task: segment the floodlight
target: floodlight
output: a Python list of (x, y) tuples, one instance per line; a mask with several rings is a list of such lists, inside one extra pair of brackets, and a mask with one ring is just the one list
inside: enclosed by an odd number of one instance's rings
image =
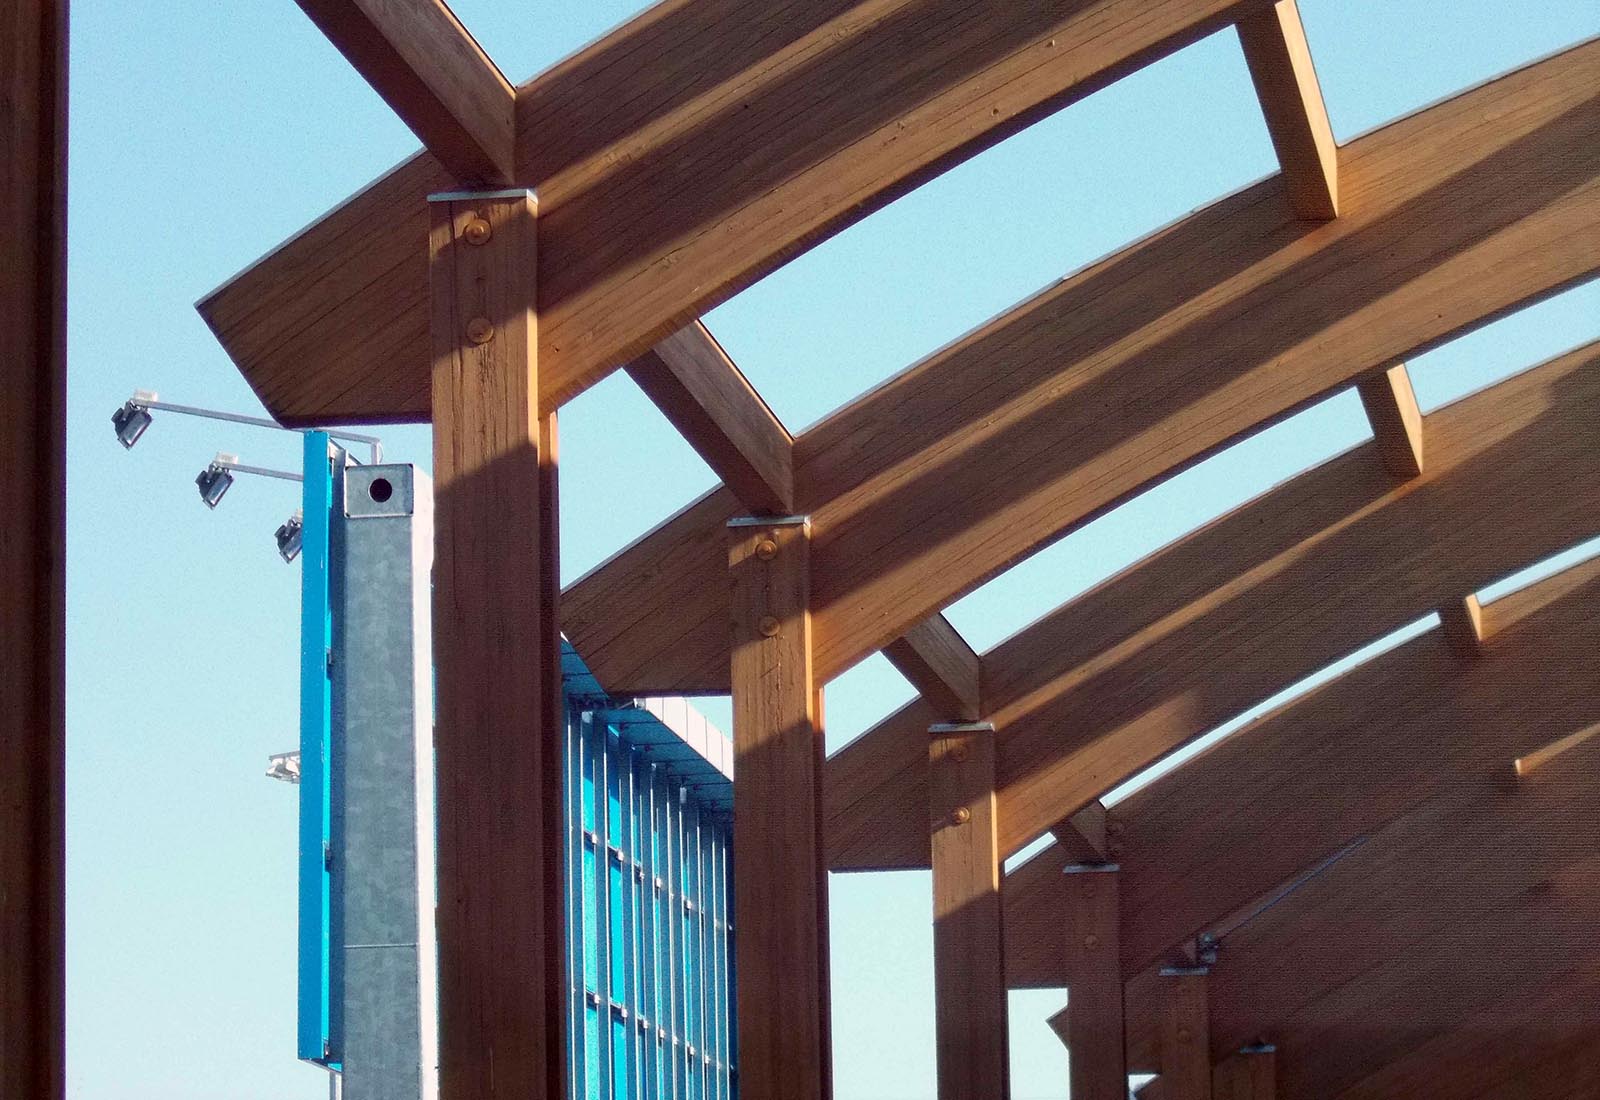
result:
[(151, 406), (157, 402), (157, 393), (135, 389), (133, 396), (114, 412), (111, 419), (118, 439), (125, 449), (131, 449), (152, 423)]
[(301, 753), (297, 750), (269, 755), (269, 766), (265, 773), (270, 778), (296, 784), (301, 781)]
[(237, 456), (219, 453), (209, 466), (196, 477), (196, 484), (202, 499), (208, 507), (214, 510), (233, 483), (234, 477), (228, 466), (237, 463)]
[(286, 563), (292, 563), (301, 551), (303, 534), (303, 511), (297, 510), (289, 519), (276, 530), (275, 537), (279, 554)]

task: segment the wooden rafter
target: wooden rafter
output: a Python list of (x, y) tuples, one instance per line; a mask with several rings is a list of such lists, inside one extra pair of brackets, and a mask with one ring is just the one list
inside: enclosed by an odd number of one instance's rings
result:
[(1398, 364), (1358, 384), (1358, 393), (1376, 440), (1384, 465), (1395, 477), (1403, 480), (1418, 476), (1424, 471), (1424, 443), (1421, 412), (1405, 364)]
[[(1464, 669), (1451, 659), (1437, 633), (1429, 633), (1355, 668), (1325, 687), (1251, 724), (1214, 748), (1117, 805), (1122, 828), (1123, 967), (1132, 997), (1140, 973), (1172, 957), (1172, 948), (1202, 931), (1249, 927), (1251, 920), (1229, 919), (1278, 896), (1280, 887), (1431, 800), (1448, 799), (1465, 784), (1475, 791), (1512, 788), (1512, 759), (1595, 724), (1600, 708), (1592, 687), (1600, 670), (1600, 566), (1600, 559), (1565, 571), (1490, 605), (1498, 642), (1493, 658)], [(1009, 979), (1012, 987), (1060, 985), (1068, 963), (1044, 934), (1056, 919), (1060, 868), (1070, 857), (1049, 849), (1009, 874), (1005, 886)]]
[(7, 371), (0, 395), (0, 636), (6, 658), (0, 678), (0, 908), (0, 1096), (55, 1100), (65, 1093), (65, 678), (66, 312), (67, 2), (24, 0), (0, 7), (0, 339)]
[[(542, 211), (540, 300), (543, 397), (553, 407), (806, 248), (1039, 118), (1226, 24), (1242, 0), (1108, 0), (1093, 4), (1018, 6), (977, 20), (966, 0), (789, 0), (753, 6), (741, 0), (682, 1), (655, 7), (518, 90), (519, 184), (537, 189)], [(426, 229), (420, 206), (443, 176), (432, 156), (409, 161), (202, 302), (201, 311), (267, 408), (285, 423), (420, 420), (428, 417), (425, 311), (426, 274), (412, 254)]]
[[(818, 676), (825, 681), (1023, 556), (1172, 472), (1322, 395), (1600, 270), (1600, 46), (1600, 40), (1570, 50), (1365, 136), (1342, 149), (1344, 215), (1310, 229), (1274, 198), (1282, 184), (1274, 179), (1231, 197), (1055, 286), (802, 434), (796, 441), (796, 500), (816, 524)], [(712, 493), (578, 583), (568, 599), (567, 633), (603, 682), (632, 690), (725, 690), (725, 607), (712, 546), (730, 513), (728, 497)], [(627, 633), (609, 626), (620, 618), (636, 625)]]
[[(1599, 343), (1570, 353), (1428, 416), (1431, 474), (1420, 481), (1396, 485), (1367, 445), (1302, 475), (1150, 557), (984, 654), (986, 711), (999, 730), (1002, 848), (1008, 855), (1105, 791), (1199, 734), (1445, 602), (1591, 537), (1600, 500), (1600, 458), (1588, 410), (1600, 399)], [(920, 866), (927, 857), (920, 833), (922, 704), (914, 702), (829, 759), (828, 785), (830, 865), (837, 869)], [(1565, 484), (1561, 496), (1530, 502), (1527, 485)]]
[(942, 614), (936, 614), (913, 626), (900, 638), (885, 646), (884, 655), (926, 700), (949, 721), (976, 721), (982, 717), (980, 693), (980, 669), (978, 656)]
[(1271, 139), (1283, 169), (1290, 205), (1297, 215), (1308, 220), (1326, 220), (1339, 216), (1338, 153), (1295, 0), (1280, 0), (1271, 6), (1243, 17), (1236, 25), (1247, 65), (1261, 103)]
[(449, 174), (462, 183), (506, 184), (515, 177), (516, 92), (443, 0), (296, 0), (307, 15), (412, 130)]

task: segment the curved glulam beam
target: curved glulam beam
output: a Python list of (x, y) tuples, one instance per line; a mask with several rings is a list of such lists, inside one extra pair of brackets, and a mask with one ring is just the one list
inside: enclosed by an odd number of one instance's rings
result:
[[(1111, 811), (1120, 828), (1115, 856), (1121, 866), (1123, 973), (1130, 976), (1130, 1003), (1146, 1000), (1138, 977), (1201, 932), (1219, 930), (1353, 842), (1377, 834), (1430, 799), (1455, 797), (1465, 786), (1480, 793), (1513, 786), (1513, 759), (1600, 720), (1600, 698), (1591, 688), (1600, 669), (1600, 559), (1564, 571), (1490, 605), (1485, 611), (1497, 627), (1494, 656), (1465, 668), (1453, 659), (1439, 630), (1430, 631), (1352, 669), (1328, 684), (1272, 712), (1120, 803)], [(1015, 988), (1061, 985), (1066, 965), (1058, 937), (1060, 871), (1073, 857), (1050, 847), (1006, 876), (1005, 895), (1009, 983)], [(1354, 855), (1348, 855), (1310, 881), (1324, 877)]]
[[(1065, 280), (858, 400), (795, 440), (797, 508), (811, 516), (816, 530), (814, 608), (819, 679), (833, 676), (1024, 556), (1187, 465), (1312, 400), (1600, 270), (1600, 40), (1530, 66), (1356, 140), (1340, 150), (1342, 217), (1313, 227), (1289, 212), (1277, 177), (1245, 190)], [(619, 690), (727, 690), (726, 598), (715, 548), (731, 499), (719, 491), (700, 501), (578, 583), (568, 597), (566, 631), (602, 682)]]
[[(998, 727), (1001, 848), (1009, 856), (1060, 820), (1194, 737), (1430, 610), (1595, 534), (1600, 505), (1600, 452), (1592, 410), (1600, 400), (1600, 343), (1566, 355), (1430, 415), (1425, 421), (1431, 457), (1427, 474), (1399, 484), (1387, 473), (1372, 442), (1306, 472), (1144, 560), (983, 655), (985, 716)], [(918, 726), (927, 712), (914, 702), (829, 759), (827, 790), (831, 866), (837, 870), (925, 866), (928, 848), (920, 817), (925, 777)], [(1557, 485), (1564, 491), (1529, 499), (1528, 485)]]
[[(1035, 120), (1218, 28), (1256, 0), (1092, 0), (999, 7), (968, 0), (668, 0), (518, 90), (516, 183), (538, 190), (541, 211), (539, 280), (541, 401), (552, 408), (794, 255)], [(428, 419), (425, 195), (449, 183), (432, 156), (407, 162), (200, 303), (200, 310), (269, 411), (285, 423)]]

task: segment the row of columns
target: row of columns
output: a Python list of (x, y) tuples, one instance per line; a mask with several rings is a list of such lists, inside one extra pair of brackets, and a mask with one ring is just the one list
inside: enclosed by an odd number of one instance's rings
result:
[[(567, 1063), (561, 846), (557, 424), (554, 410), (539, 407), (537, 316), (527, 304), (537, 275), (537, 202), (531, 192), (515, 190), (434, 195), (429, 241), (436, 523), (434, 606), (437, 719), (441, 1092), (445, 1100), (565, 1096)], [(809, 521), (794, 516), (736, 518), (728, 529), (735, 790), (734, 903), (739, 1088), (745, 1100), (822, 1100), (831, 1095), (827, 880), (821, 783), (824, 761), (822, 693), (813, 669)], [(943, 1100), (1009, 1096), (1008, 1019), (993, 725), (981, 721), (932, 725), (928, 756), (939, 1097)], [(1116, 865), (1088, 862), (1068, 868), (1061, 895), (1071, 1002), (1066, 1023), (1073, 1100), (1126, 1100), (1127, 1079)], [(1213, 1096), (1203, 970), (1164, 974), (1162, 1100), (1207, 1100)], [(1226, 1100), (1265, 1100), (1259, 1058), (1217, 1073)]]

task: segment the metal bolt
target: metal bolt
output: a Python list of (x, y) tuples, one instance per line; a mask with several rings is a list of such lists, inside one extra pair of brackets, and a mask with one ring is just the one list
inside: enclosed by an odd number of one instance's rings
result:
[(951, 820), (954, 825), (963, 825), (970, 821), (971, 817), (971, 812), (967, 807), (963, 806), (954, 810), (951, 815)]
[(1099, 937), (1094, 934), (1089, 934), (1084, 937), (1084, 947), (1092, 949), (1098, 947), (1100, 942)]
[(474, 216), (466, 225), (463, 232), (464, 239), (471, 245), (478, 246), (486, 244), (492, 238), (492, 230), (490, 225), (484, 218)]
[(483, 317), (475, 317), (468, 322), (466, 329), (466, 335), (473, 343), (481, 345), (487, 342), (493, 337), (494, 327), (488, 319)]
[(950, 754), (954, 761), (959, 762), (964, 762), (969, 758), (970, 752), (969, 747), (964, 743), (958, 743), (951, 748)]
[(1186, 1043), (1190, 1041), (1191, 1037), (1191, 1033), (1189, 1028), (1185, 1026), (1179, 1026), (1176, 1032), (1176, 1036), (1179, 1041)]
[(780, 632), (780, 624), (777, 618), (768, 615), (762, 616), (758, 622), (758, 628), (761, 634), (766, 637), (774, 637)]
[(755, 553), (758, 558), (762, 560), (770, 560), (775, 556), (777, 549), (775, 541), (769, 538), (764, 538), (757, 545), (755, 549)]

